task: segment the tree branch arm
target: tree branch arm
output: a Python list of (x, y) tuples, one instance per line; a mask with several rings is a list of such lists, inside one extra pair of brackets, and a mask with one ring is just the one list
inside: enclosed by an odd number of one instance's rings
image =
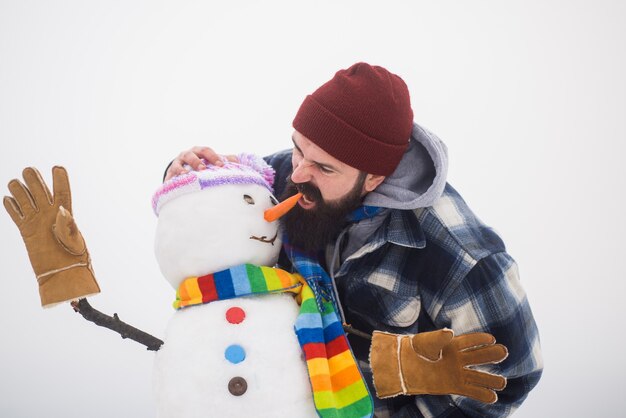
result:
[(85, 319), (98, 325), (114, 331), (120, 334), (123, 339), (129, 338), (147, 347), (147, 350), (158, 351), (164, 342), (157, 338), (127, 324), (119, 319), (118, 315), (115, 312), (112, 317), (101, 312), (93, 308), (88, 302), (86, 298), (82, 298), (77, 301), (72, 301), (71, 304), (75, 312), (80, 313)]

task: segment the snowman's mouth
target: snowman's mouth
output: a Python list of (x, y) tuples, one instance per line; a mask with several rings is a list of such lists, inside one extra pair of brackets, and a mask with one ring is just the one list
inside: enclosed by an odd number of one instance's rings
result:
[(249, 239), (257, 240), (265, 243), (269, 243), (273, 246), (278, 234), (278, 232), (276, 232), (276, 233), (271, 239), (267, 239), (267, 236), (263, 236), (259, 237), (252, 235)]

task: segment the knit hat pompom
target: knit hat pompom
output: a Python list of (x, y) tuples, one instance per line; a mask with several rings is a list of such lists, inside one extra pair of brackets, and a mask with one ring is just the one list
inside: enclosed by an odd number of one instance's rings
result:
[(216, 166), (208, 163), (203, 159), (206, 169), (199, 171), (195, 171), (190, 166), (184, 165), (188, 172), (174, 177), (166, 181), (157, 189), (152, 198), (152, 205), (154, 213), (158, 216), (161, 208), (169, 201), (179, 196), (217, 186), (231, 184), (254, 184), (266, 187), (272, 194), (275, 174), (274, 169), (260, 157), (252, 154), (242, 153), (237, 156), (239, 162), (232, 162), (222, 158), (224, 166)]
[(371, 174), (389, 175), (395, 170), (408, 146), (413, 123), (413, 115), (408, 88), (401, 78), (382, 67), (370, 65), (362, 62), (353, 65), (347, 69), (338, 71), (332, 79), (305, 98), (293, 122), (293, 127), (299, 132), (332, 156), (353, 167)]

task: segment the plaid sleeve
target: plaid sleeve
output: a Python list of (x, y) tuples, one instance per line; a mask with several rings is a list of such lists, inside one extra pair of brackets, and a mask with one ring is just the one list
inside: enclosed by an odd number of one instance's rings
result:
[(513, 413), (521, 404), (538, 381), (543, 368), (538, 331), (525, 293), (520, 284), (517, 265), (507, 253), (497, 253), (484, 258), (476, 264), (447, 300), (443, 301), (442, 307), (434, 321), (437, 328), (450, 327), (459, 335), (471, 332), (485, 332), (493, 334), (498, 342), (503, 344), (508, 348), (509, 356), (499, 365), (480, 366), (481, 370), (506, 376), (508, 380), (506, 389), (498, 393), (498, 401), (490, 406), (465, 397), (457, 396), (415, 396), (415, 402), (392, 416), (397, 417), (506, 417)]

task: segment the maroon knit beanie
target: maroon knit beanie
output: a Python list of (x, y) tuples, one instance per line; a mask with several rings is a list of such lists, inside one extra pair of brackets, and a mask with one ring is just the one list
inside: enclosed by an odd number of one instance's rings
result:
[(293, 127), (299, 132), (332, 156), (343, 162), (364, 172), (388, 176), (394, 171), (407, 148), (412, 128), (413, 116), (407, 86), (401, 78), (383, 68), (363, 63), (357, 63), (347, 69), (338, 71), (333, 78), (305, 98), (293, 122)]

